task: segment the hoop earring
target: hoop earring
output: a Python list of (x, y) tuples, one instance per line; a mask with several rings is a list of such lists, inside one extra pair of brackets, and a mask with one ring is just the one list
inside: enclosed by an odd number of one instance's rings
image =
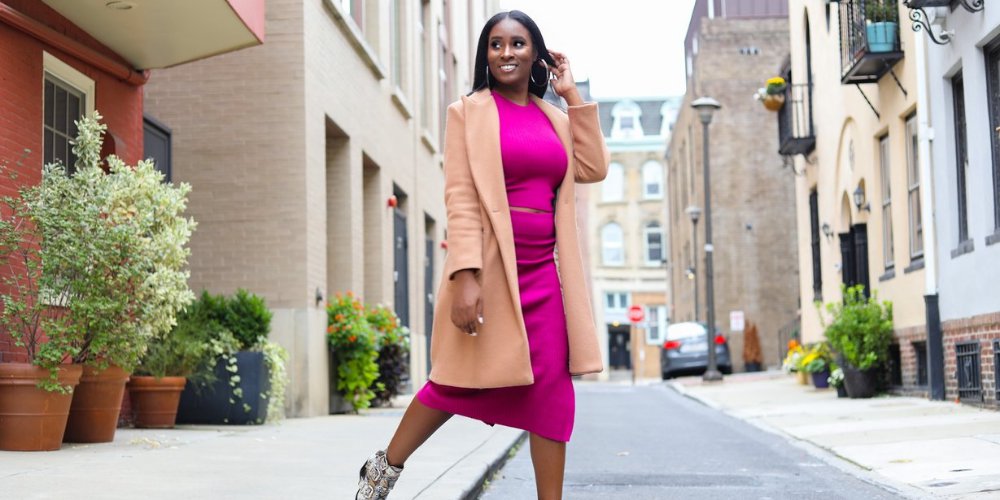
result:
[(537, 86), (539, 85), (535, 80), (533, 76), (533, 67), (531, 72), (529, 72), (529, 78), (532, 84), (536, 85)]
[(485, 68), (485, 77), (487, 85), (488, 88), (490, 85), (490, 74), (488, 64)]

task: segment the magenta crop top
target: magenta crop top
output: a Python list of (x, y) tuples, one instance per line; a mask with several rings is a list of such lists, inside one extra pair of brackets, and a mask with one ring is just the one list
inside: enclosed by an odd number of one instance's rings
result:
[(493, 94), (499, 117), (501, 154), (508, 201), (510, 207), (521, 207), (553, 212), (555, 192), (565, 176), (567, 167), (567, 155), (562, 143), (547, 116), (532, 100), (525, 107), (512, 102), (495, 92)]

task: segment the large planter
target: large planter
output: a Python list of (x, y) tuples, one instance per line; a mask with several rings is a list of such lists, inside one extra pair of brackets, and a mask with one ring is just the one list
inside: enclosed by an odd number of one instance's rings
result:
[(762, 364), (757, 362), (746, 362), (744, 368), (745, 372), (758, 372), (762, 371)]
[[(38, 387), (38, 382), (50, 376), (48, 371), (27, 363), (0, 363), (0, 450), (11, 451), (48, 451), (60, 449), (72, 400), (72, 392), (64, 394), (44, 390)], [(83, 369), (82, 365), (64, 365), (59, 368), (58, 380), (60, 384), (74, 387), (78, 385)]]
[[(215, 367), (216, 383), (205, 386), (198, 386), (188, 381), (181, 396), (176, 423), (193, 424), (227, 424), (240, 425), (265, 423), (267, 416), (268, 399), (262, 398), (261, 394), (270, 391), (269, 371), (262, 352), (242, 351), (236, 354), (237, 374), (227, 372), (224, 360), (219, 360)], [(239, 382), (231, 386), (231, 378), (234, 374), (239, 376)], [(242, 398), (233, 393), (235, 388), (242, 388)]]
[(845, 385), (842, 382), (840, 385), (836, 386), (836, 390), (838, 398), (847, 398), (848, 396)]
[(825, 389), (829, 387), (828, 379), (830, 375), (829, 369), (818, 372), (814, 372), (810, 374), (812, 381), (814, 387), (818, 389)]
[(344, 397), (336, 388), (338, 375), (338, 367), (337, 358), (333, 353), (332, 347), (328, 343), (329, 361), (329, 414), (338, 414), (351, 413), (355, 411), (353, 405), (348, 401)]
[(869, 52), (876, 53), (892, 52), (895, 48), (895, 41), (897, 36), (898, 24), (895, 22), (875, 22), (867, 25), (866, 30)]
[(159, 379), (151, 376), (133, 376), (128, 384), (131, 406), (137, 428), (173, 428), (176, 421), (181, 394), (185, 387), (186, 377), (164, 377)]
[(91, 366), (84, 366), (79, 385), (75, 388), (63, 442), (82, 443), (95, 443), (112, 442), (116, 431), (126, 383), (130, 375), (118, 366), (110, 366), (102, 372)]
[(843, 366), (844, 376), (844, 383), (848, 396), (853, 399), (862, 398), (871, 398), (877, 393), (877, 370), (873, 368), (865, 370), (859, 370), (853, 367)]

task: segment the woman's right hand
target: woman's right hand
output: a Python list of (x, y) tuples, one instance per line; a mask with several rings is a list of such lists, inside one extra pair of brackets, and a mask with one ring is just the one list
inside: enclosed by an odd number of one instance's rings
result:
[(455, 273), (452, 285), (455, 291), (452, 302), (451, 319), (454, 325), (466, 333), (473, 336), (477, 335), (479, 328), (483, 322), (481, 288), (475, 277), (475, 270), (465, 269)]

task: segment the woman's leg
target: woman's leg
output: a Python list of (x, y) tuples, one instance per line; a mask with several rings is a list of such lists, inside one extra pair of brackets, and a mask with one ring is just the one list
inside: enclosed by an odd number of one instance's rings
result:
[(452, 414), (428, 407), (414, 397), (407, 409), (394, 435), (387, 448), (386, 457), (389, 464), (400, 468), (414, 451), (421, 445), (442, 425), (450, 418)]
[(533, 433), (530, 436), (530, 451), (535, 473), (536, 487), (538, 500), (560, 500), (562, 496), (566, 450), (566, 443), (548, 439)]

